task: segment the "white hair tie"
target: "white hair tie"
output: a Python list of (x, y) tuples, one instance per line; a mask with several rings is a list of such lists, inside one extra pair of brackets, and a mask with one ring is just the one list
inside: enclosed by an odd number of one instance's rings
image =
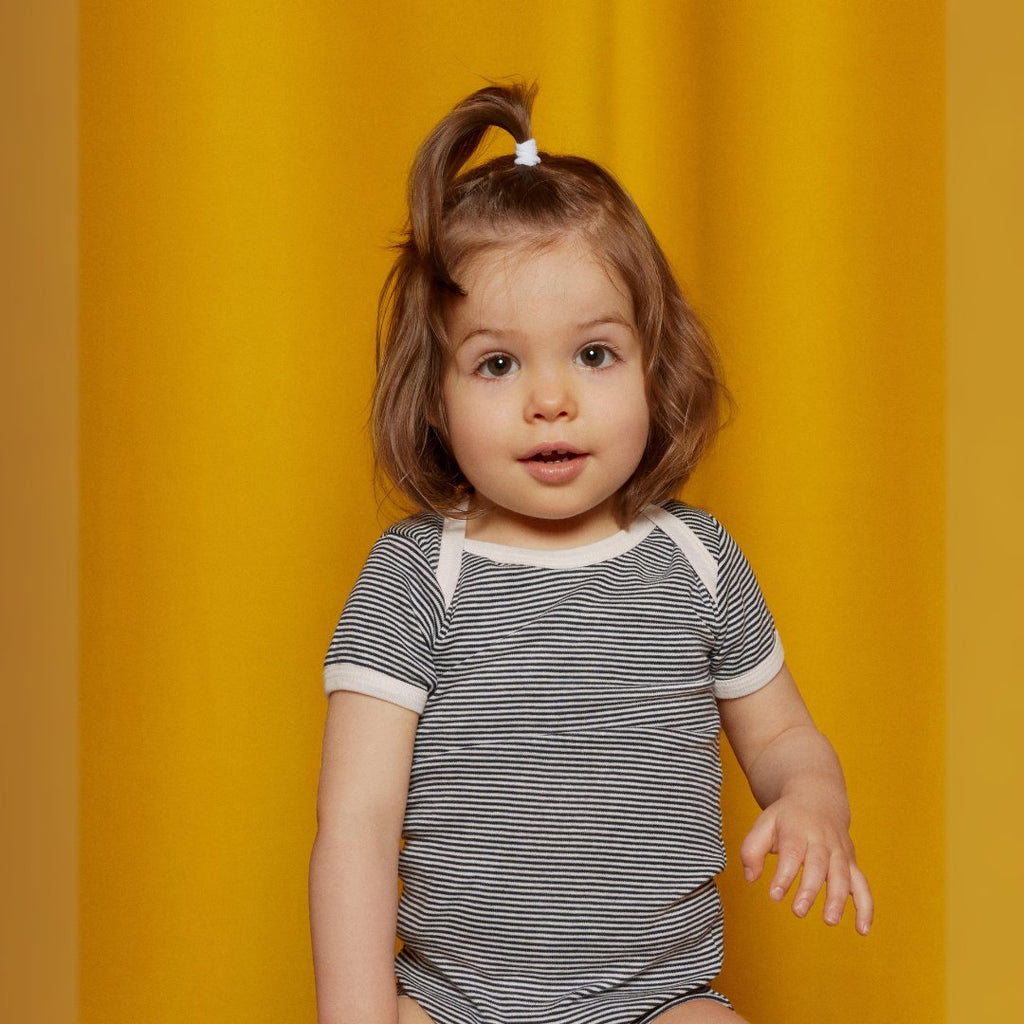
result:
[(516, 155), (514, 163), (518, 165), (533, 166), (541, 162), (538, 152), (536, 141), (532, 138), (523, 142), (517, 143), (515, 147), (515, 151)]

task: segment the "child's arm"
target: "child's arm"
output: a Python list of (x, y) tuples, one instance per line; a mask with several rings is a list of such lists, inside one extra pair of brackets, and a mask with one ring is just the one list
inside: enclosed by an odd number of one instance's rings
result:
[(800, 871), (800, 881), (793, 903), (794, 914), (803, 918), (824, 884), (827, 890), (823, 916), (828, 924), (838, 924), (849, 895), (855, 904), (857, 930), (865, 935), (870, 927), (874, 909), (867, 880), (856, 864), (853, 845), (849, 835), (850, 811), (841, 766), (830, 743), (814, 724), (788, 669), (784, 666), (770, 683), (750, 695), (719, 701), (723, 728), (763, 812), (742, 844), (741, 857), (749, 882), (761, 875), (767, 853), (777, 853), (778, 861), (770, 889), (772, 899), (782, 900)]
[(319, 1024), (395, 1024), (399, 1018), (394, 970), (399, 848), (417, 720), (416, 714), (396, 705), (360, 694), (338, 691), (330, 696), (324, 740), (317, 809), (318, 829), (310, 865), (310, 910)]

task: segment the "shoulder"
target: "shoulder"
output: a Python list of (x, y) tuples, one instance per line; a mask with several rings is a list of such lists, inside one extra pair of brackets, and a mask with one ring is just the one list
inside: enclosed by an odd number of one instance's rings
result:
[(712, 514), (707, 511), (674, 499), (670, 499), (657, 505), (690, 529), (716, 558), (721, 552), (723, 537), (727, 535), (721, 524)]
[(422, 579), (433, 577), (439, 554), (443, 524), (443, 519), (434, 513), (421, 513), (402, 520), (388, 527), (375, 543), (368, 556), (361, 576), (362, 580), (378, 578), (383, 575), (407, 580)]
[(425, 551), (434, 550), (439, 546), (444, 521), (441, 516), (431, 512), (421, 512), (394, 523), (385, 530), (379, 541), (405, 543)]
[(435, 562), (440, 546), (444, 520), (437, 514), (424, 512), (409, 517), (393, 524), (385, 530), (374, 546), (374, 550), (401, 552), (408, 556), (417, 556), (429, 562)]

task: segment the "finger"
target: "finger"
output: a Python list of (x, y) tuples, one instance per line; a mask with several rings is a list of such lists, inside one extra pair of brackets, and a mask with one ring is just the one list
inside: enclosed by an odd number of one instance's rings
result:
[(793, 902), (793, 913), (798, 917), (802, 918), (806, 916), (825, 882), (829, 866), (829, 858), (826, 850), (819, 846), (808, 846), (804, 858), (800, 881)]
[(807, 851), (805, 846), (787, 844), (779, 848), (776, 869), (770, 887), (770, 897), (776, 901), (781, 901), (786, 895), (800, 871), (801, 867), (804, 863)]
[(831, 858), (826, 885), (826, 896), (823, 914), (826, 925), (838, 925), (842, 918), (847, 900), (851, 891), (851, 874), (850, 863), (844, 854), (836, 854)]
[(868, 935), (873, 921), (874, 911), (873, 898), (866, 877), (855, 863), (851, 868), (851, 888), (856, 914), (855, 922), (857, 931), (862, 935)]
[(767, 854), (771, 852), (775, 842), (774, 819), (769, 816), (762, 814), (756, 821), (741, 846), (740, 855), (745, 877), (748, 882), (754, 881), (762, 874)]

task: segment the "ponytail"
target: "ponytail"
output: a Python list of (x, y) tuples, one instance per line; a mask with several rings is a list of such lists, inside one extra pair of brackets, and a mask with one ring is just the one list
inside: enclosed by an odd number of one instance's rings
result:
[(408, 233), (410, 245), (419, 257), (431, 270), (438, 281), (455, 290), (459, 290), (442, 255), (441, 243), (446, 203), (450, 201), (450, 190), (460, 171), (477, 150), (488, 130), (494, 126), (509, 133), (517, 144), (531, 139), (531, 111), (537, 87), (515, 84), (507, 87), (489, 87), (478, 91), (457, 105), (433, 130), (418, 150), (409, 177), (408, 199), (410, 216)]

